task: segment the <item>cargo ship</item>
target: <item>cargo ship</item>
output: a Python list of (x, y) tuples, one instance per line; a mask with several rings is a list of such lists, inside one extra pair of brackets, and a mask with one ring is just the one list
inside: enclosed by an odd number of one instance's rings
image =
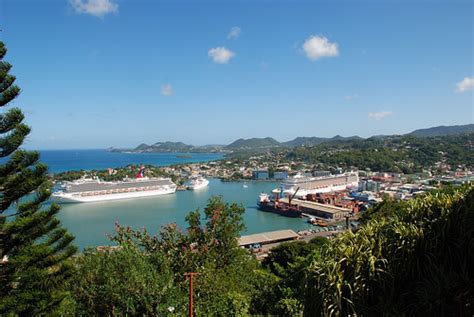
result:
[(75, 181), (62, 183), (61, 189), (53, 193), (52, 198), (60, 202), (75, 203), (95, 202), (115, 200), (155, 196), (175, 193), (177, 186), (168, 178), (149, 178), (144, 176), (144, 171), (142, 168), (134, 179), (125, 179), (121, 181), (109, 182), (102, 181), (98, 179), (84, 178)]
[(347, 173), (336, 175), (329, 175), (318, 177), (309, 177), (298, 174), (291, 178), (286, 179), (281, 183), (281, 187), (284, 193), (291, 194), (295, 193), (297, 188), (299, 188), (298, 197), (304, 197), (309, 194), (324, 193), (344, 190), (353, 188), (358, 186), (359, 179), (357, 173), (349, 172), (351, 173)]
[(267, 193), (261, 193), (257, 202), (258, 209), (262, 211), (275, 213), (282, 216), (296, 218), (301, 217), (302, 213), (299, 209), (297, 205), (291, 204), (291, 199), (295, 196), (289, 197), (289, 202), (285, 203), (280, 201), (280, 197), (281, 189), (275, 189), (272, 191), (273, 195), (272, 199)]

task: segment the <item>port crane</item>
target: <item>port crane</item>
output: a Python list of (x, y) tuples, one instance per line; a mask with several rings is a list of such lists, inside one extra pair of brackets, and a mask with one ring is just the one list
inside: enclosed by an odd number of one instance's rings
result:
[(291, 207), (291, 203), (294, 198), (299, 190), (300, 188), (301, 187), (297, 187), (296, 191), (293, 194), (289, 196), (288, 201), (288, 207)]

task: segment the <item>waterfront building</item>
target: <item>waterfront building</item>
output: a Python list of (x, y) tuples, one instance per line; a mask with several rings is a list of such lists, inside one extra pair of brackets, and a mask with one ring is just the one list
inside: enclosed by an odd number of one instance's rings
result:
[(255, 180), (265, 180), (269, 179), (269, 173), (267, 168), (259, 168), (261, 169), (254, 170), (252, 174), (252, 178)]
[(273, 179), (278, 180), (282, 180), (288, 178), (288, 172), (286, 171), (275, 171), (273, 175)]
[(358, 191), (362, 192), (365, 191), (375, 192), (379, 192), (381, 188), (381, 183), (373, 180), (360, 180), (358, 184)]

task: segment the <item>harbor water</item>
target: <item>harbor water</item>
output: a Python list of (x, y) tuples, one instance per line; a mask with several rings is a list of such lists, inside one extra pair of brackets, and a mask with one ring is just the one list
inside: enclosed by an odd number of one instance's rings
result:
[(269, 192), (279, 184), (264, 182), (223, 182), (217, 179), (211, 179), (209, 186), (195, 191), (179, 191), (174, 194), (144, 198), (93, 203), (71, 204), (63, 204), (59, 216), (63, 224), (76, 238), (75, 244), (81, 249), (89, 246), (106, 245), (111, 244), (106, 234), (113, 234), (115, 229), (115, 222), (125, 226), (130, 226), (135, 229), (146, 228), (152, 235), (157, 233), (164, 224), (175, 223), (184, 230), (186, 229), (185, 217), (189, 212), (199, 208), (203, 210), (209, 198), (214, 195), (221, 195), (226, 202), (237, 202), (245, 207), (244, 222), (247, 229), (241, 234), (247, 234), (284, 229), (302, 230), (311, 228), (310, 224), (299, 218), (289, 218), (270, 213), (257, 210), (256, 205), (257, 197), (262, 191)]

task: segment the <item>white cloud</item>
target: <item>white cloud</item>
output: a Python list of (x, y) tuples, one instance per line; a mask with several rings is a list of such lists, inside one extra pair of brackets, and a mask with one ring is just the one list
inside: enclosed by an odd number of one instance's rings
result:
[(164, 96), (170, 96), (174, 94), (173, 87), (169, 84), (165, 84), (167, 85), (162, 85), (161, 88), (161, 94)]
[(114, 2), (116, 0), (70, 0), (70, 4), (71, 4), (75, 12), (79, 14), (87, 14), (92, 15), (98, 17), (102, 17), (110, 13), (118, 13), (118, 4)]
[(369, 119), (371, 119), (379, 121), (384, 119), (389, 116), (393, 114), (393, 112), (391, 111), (380, 111), (378, 112), (369, 112), (368, 115)]
[(359, 98), (359, 95), (357, 94), (352, 94), (354, 95), (349, 95), (344, 97), (344, 99), (348, 101)]
[(323, 36), (316, 36), (312, 35), (305, 41), (302, 47), (308, 59), (315, 61), (321, 58), (326, 57), (334, 57), (339, 55), (338, 44), (329, 42), (327, 38)]
[(229, 60), (235, 56), (235, 53), (224, 47), (218, 47), (214, 48), (211, 48), (208, 52), (208, 56), (216, 63), (221, 64), (225, 64), (229, 62)]
[(241, 32), (241, 29), (242, 28), (234, 26), (236, 27), (232, 27), (230, 31), (227, 36), (228, 39), (238, 38), (240, 36)]
[(463, 80), (456, 84), (456, 92), (463, 92), (468, 91), (474, 88), (474, 77), (465, 77)]

